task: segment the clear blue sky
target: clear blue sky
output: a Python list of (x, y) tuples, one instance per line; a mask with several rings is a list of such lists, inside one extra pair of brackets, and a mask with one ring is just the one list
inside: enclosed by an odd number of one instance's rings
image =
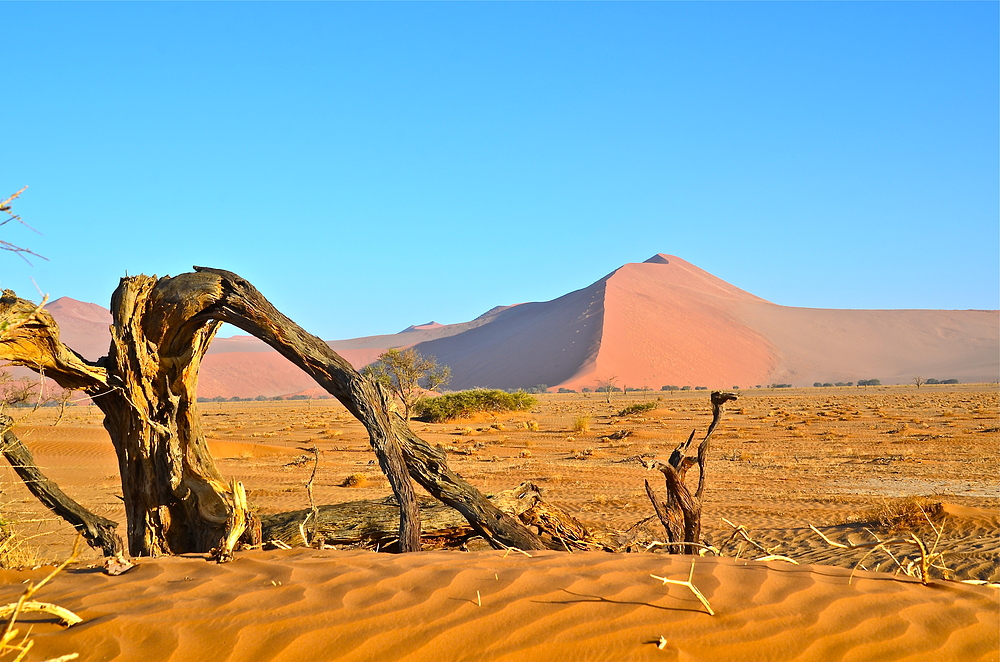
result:
[(7, 225), (1, 235), (50, 258), (27, 265), (13, 255), (0, 254), (0, 285), (36, 299), (32, 277), (43, 291), (107, 305), (119, 277), (127, 273), (177, 274), (196, 264), (231, 269), (252, 281), (283, 311), (325, 339), (395, 332), (413, 323), (466, 321), (496, 305), (553, 298), (589, 284), (624, 263), (671, 252), (763, 298), (785, 305), (844, 308), (995, 308), (1000, 307), (998, 2), (901, 3), (301, 3), (0, 3), (4, 97), (0, 110), (4, 143), (0, 194), (31, 186), (15, 208), (41, 235)]

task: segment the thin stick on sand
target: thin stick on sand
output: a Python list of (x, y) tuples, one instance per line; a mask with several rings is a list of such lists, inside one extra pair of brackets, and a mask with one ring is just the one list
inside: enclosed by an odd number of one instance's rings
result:
[(809, 527), (828, 544), (834, 547), (847, 550), (859, 549), (873, 547), (883, 547), (890, 544), (911, 544), (916, 546), (920, 552), (921, 558), (920, 569), (921, 567), (920, 578), (922, 584), (928, 585), (930, 580), (929, 573), (930, 562), (926, 547), (922, 541), (915, 535), (911, 534), (911, 538), (900, 538), (884, 541), (878, 540), (874, 542), (862, 543), (853, 543), (849, 542), (846, 544), (836, 542), (827, 537), (814, 526), (810, 524)]
[(696, 563), (692, 562), (688, 580), (684, 581), (680, 580), (674, 580), (654, 575), (649, 575), (653, 578), (662, 581), (664, 585), (669, 584), (684, 586), (690, 589), (692, 592), (705, 607), (709, 615), (714, 616), (715, 613), (707, 599), (693, 583), (693, 575)]

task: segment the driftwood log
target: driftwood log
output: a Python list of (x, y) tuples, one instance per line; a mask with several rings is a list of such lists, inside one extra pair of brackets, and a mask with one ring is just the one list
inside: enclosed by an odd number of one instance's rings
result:
[[(706, 463), (711, 437), (722, 417), (726, 403), (739, 397), (734, 393), (716, 391), (711, 393), (713, 418), (705, 436), (698, 446), (696, 457), (686, 456), (697, 431), (692, 431), (688, 438), (676, 447), (666, 463), (658, 460), (642, 460), (647, 469), (659, 470), (664, 476), (666, 487), (666, 496), (663, 502), (659, 500), (648, 480), (644, 481), (646, 492), (658, 517), (666, 531), (668, 543), (666, 550), (672, 553), (690, 553), (700, 545), (702, 501), (706, 480)], [(696, 463), (699, 469), (699, 477), (696, 491), (692, 494), (685, 481), (687, 473)]]
[[(317, 515), (310, 509), (261, 516), (263, 541), (265, 546), (358, 545), (394, 551), (398, 543), (399, 505), (392, 496), (381, 500), (367, 500), (320, 506)], [(491, 503), (505, 513), (529, 527), (551, 547), (559, 549), (608, 549), (605, 541), (599, 540), (576, 519), (557, 506), (542, 500), (540, 488), (527, 481), (512, 489), (503, 491), (490, 498)], [(420, 498), (422, 534), (425, 541), (441, 547), (459, 547), (479, 534), (456, 510), (432, 499)]]
[[(402, 551), (419, 550), (420, 512), (410, 477), (441, 501), (459, 512), (476, 533), (498, 548), (541, 549), (551, 546), (516, 517), (503, 512), (448, 467), (445, 456), (414, 434), (378, 383), (359, 374), (323, 341), (308, 333), (273, 307), (250, 283), (230, 272), (197, 267), (196, 272), (158, 279), (142, 275), (123, 278), (112, 297), (112, 341), (108, 356), (90, 363), (59, 341), (59, 328), (48, 313), (6, 289), (0, 300), (0, 358), (45, 374), (63, 387), (84, 391), (101, 410), (118, 458), (126, 511), (128, 548), (133, 555), (172, 554), (220, 549), (236, 528), (245, 529), (243, 543), (256, 544), (262, 528), (250, 509), (235, 508), (233, 487), (224, 480), (214, 463), (201, 428), (196, 396), (200, 363), (221, 322), (228, 322), (261, 339), (311, 376), (364, 424), (381, 467), (389, 479), (398, 506), (398, 537)], [(233, 513), (238, 510), (247, 521), (235, 523)]]
[(64, 493), (57, 484), (47, 478), (38, 468), (31, 452), (12, 431), (13, 420), (8, 416), (0, 414), (1, 452), (32, 494), (54, 513), (70, 523), (84, 538), (93, 547), (101, 549), (106, 557), (116, 557), (123, 553), (122, 539), (116, 533), (117, 523), (89, 511)]

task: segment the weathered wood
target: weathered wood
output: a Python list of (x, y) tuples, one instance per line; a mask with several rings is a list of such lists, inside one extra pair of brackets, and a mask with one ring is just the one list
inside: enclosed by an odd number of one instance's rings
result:
[[(261, 515), (263, 544), (297, 546), (324, 545), (362, 545), (393, 550), (398, 538), (399, 508), (394, 496), (383, 499), (358, 501), (318, 507), (319, 516), (314, 515), (312, 509)], [(601, 542), (595, 542), (590, 532), (573, 517), (557, 506), (542, 499), (539, 487), (525, 481), (515, 488), (500, 492), (490, 498), (490, 502), (504, 513), (538, 529), (539, 535), (550, 541), (549, 546), (556, 549), (576, 548), (581, 549), (606, 548)], [(459, 512), (439, 501), (423, 497), (419, 500), (422, 516), (422, 537), (440, 546), (452, 547), (461, 545), (479, 534)]]
[[(673, 544), (667, 546), (667, 551), (673, 553), (689, 553), (691, 545), (700, 543), (701, 531), (702, 500), (706, 482), (706, 464), (711, 438), (722, 417), (726, 402), (738, 399), (736, 394), (717, 391), (711, 393), (713, 418), (705, 436), (698, 446), (696, 459), (686, 456), (695, 435), (695, 431), (675, 448), (666, 463), (656, 460), (643, 462), (647, 469), (657, 469), (665, 476), (666, 496), (661, 504), (649, 483), (645, 482), (647, 495), (652, 503), (657, 516), (663, 525), (669, 542)], [(687, 472), (696, 462), (699, 468), (699, 478), (696, 492), (692, 494), (685, 481)]]
[(546, 537), (551, 538), (550, 547), (567, 549), (571, 548), (584, 549), (604, 546), (593, 540), (591, 533), (581, 522), (561, 508), (542, 499), (541, 488), (529, 481), (525, 481), (515, 488), (498, 493), (491, 500), (499, 509), (519, 519), (523, 524), (536, 529), (544, 541)]
[(0, 413), (0, 429), (2, 436), (0, 443), (0, 450), (32, 494), (54, 513), (65, 520), (81, 533), (90, 546), (101, 550), (106, 557), (118, 557), (123, 551), (122, 539), (116, 533), (117, 523), (89, 511), (63, 492), (56, 483), (47, 478), (38, 468), (31, 452), (10, 429), (13, 424), (12, 418)]
[(199, 361), (217, 325), (206, 328), (185, 328), (183, 310), (157, 308), (153, 294), (157, 279), (141, 276), (123, 279), (112, 300), (112, 343), (107, 357), (90, 363), (61, 343), (55, 320), (45, 311), (5, 290), (0, 302), (0, 320), (17, 319), (19, 324), (8, 326), (0, 338), (0, 357), (42, 373), (63, 387), (83, 390), (105, 414), (104, 423), (118, 456), (127, 520), (127, 537), (130, 553), (137, 555), (206, 551), (219, 542), (231, 507), (226, 485), (216, 469), (200, 431), (194, 405)]
[(4, 290), (0, 298), (0, 358), (14, 365), (24, 366), (50, 377), (64, 388), (83, 390), (92, 395), (108, 389), (107, 372), (101, 364), (88, 362), (61, 342), (58, 327), (49, 313), (32, 302), (18, 298), (12, 290)]
[[(394, 497), (384, 499), (348, 502), (339, 504), (318, 506), (318, 516), (314, 516), (311, 509), (261, 515), (262, 539), (265, 546), (276, 541), (288, 546), (302, 546), (323, 544), (332, 546), (361, 544), (385, 548), (398, 540), (400, 509)], [(423, 496), (419, 501), (423, 536), (452, 538), (457, 544), (477, 534), (466, 520), (455, 510), (438, 501)], [(309, 541), (301, 534), (307, 527)]]

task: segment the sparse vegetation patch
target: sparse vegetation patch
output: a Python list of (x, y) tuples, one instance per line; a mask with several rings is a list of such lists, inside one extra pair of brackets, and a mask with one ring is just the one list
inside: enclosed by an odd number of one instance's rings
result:
[(617, 415), (621, 417), (643, 413), (648, 412), (656, 408), (657, 404), (654, 400), (648, 402), (632, 404), (619, 411)]
[(537, 403), (537, 399), (523, 391), (509, 393), (496, 389), (473, 389), (430, 398), (422, 398), (415, 403), (413, 411), (418, 419), (428, 422), (440, 423), (481, 413), (498, 413), (512, 411), (526, 411)]

